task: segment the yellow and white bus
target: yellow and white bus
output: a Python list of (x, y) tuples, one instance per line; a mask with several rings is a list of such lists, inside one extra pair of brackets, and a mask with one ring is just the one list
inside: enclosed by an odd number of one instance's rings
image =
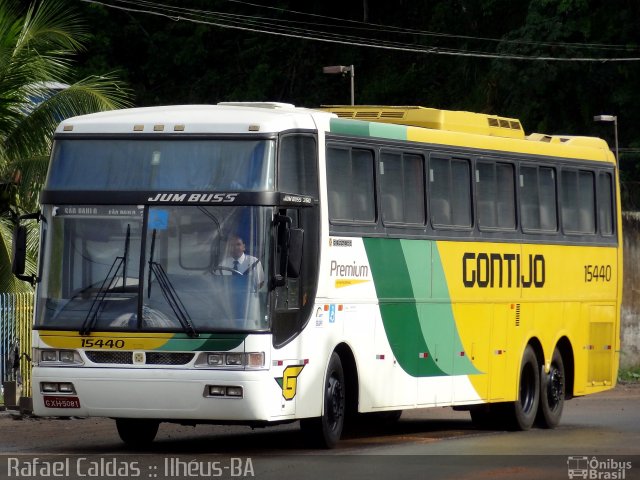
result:
[(618, 364), (622, 263), (622, 239), (616, 161), (605, 142), (595, 138), (525, 134), (518, 119), (415, 107), (326, 107), (318, 111), (277, 103), (226, 103), (213, 106), (152, 107), (95, 114), (64, 120), (57, 130), (40, 212), (41, 246), (38, 273), (24, 274), (21, 260), (26, 218), (17, 228), (15, 273), (37, 284), (33, 341), (33, 403), (37, 416), (113, 417), (122, 440), (133, 445), (153, 441), (160, 423), (233, 423), (263, 426), (299, 420), (305, 437), (318, 446), (332, 447), (339, 441), (345, 422), (356, 416), (397, 418), (403, 409), (444, 406), (470, 410), (475, 423), (520, 429), (557, 426), (566, 399), (614, 387)]

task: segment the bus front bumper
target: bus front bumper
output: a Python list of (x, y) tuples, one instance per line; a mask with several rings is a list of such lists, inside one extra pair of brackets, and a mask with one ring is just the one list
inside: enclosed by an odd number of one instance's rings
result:
[(276, 414), (281, 410), (282, 390), (270, 371), (222, 371), (203, 369), (178, 370), (152, 369), (118, 369), (35, 367), (33, 371), (33, 412), (39, 416), (109, 417), (118, 418), (146, 418), (163, 420), (198, 420), (246, 422), (287, 420)]

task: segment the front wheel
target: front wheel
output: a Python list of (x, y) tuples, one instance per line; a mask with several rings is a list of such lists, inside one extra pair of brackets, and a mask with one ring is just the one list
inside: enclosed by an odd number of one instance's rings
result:
[(344, 425), (345, 415), (345, 391), (344, 374), (341, 361), (339, 355), (334, 352), (331, 357), (325, 378), (325, 382), (323, 392), (323, 412), (320, 417), (305, 419), (301, 419), (301, 428), (307, 444), (311, 446), (323, 448), (334, 448), (340, 439)]
[(531, 428), (536, 418), (540, 397), (540, 371), (536, 355), (532, 347), (529, 344), (525, 349), (521, 363), (519, 383), (518, 398), (511, 406), (512, 410), (510, 419), (513, 427), (519, 430), (527, 430)]
[(122, 441), (130, 447), (139, 448), (144, 447), (152, 443), (156, 436), (159, 426), (159, 422), (155, 420), (143, 419), (133, 419), (119, 418), (115, 420), (118, 433)]
[(565, 382), (565, 371), (562, 356), (556, 348), (553, 354), (549, 373), (544, 372), (543, 368), (540, 370), (541, 384), (540, 403), (537, 418), (537, 424), (544, 428), (554, 428), (559, 424), (563, 409), (566, 389)]

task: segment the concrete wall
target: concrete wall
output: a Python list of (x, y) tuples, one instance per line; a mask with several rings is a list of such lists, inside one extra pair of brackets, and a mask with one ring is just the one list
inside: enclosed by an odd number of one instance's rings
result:
[(623, 297), (621, 313), (621, 345), (620, 366), (624, 368), (640, 366), (640, 243), (640, 212), (623, 212), (623, 231), (624, 241), (623, 250), (624, 260)]

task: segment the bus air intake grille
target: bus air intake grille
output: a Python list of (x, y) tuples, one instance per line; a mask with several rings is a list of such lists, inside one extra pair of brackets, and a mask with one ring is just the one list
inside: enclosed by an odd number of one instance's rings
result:
[(403, 111), (382, 111), (380, 114), (380, 118), (391, 118), (400, 119), (404, 118), (405, 112)]
[(94, 363), (107, 364), (133, 364), (132, 352), (108, 351), (85, 351), (86, 355), (88, 359)]
[(146, 364), (163, 365), (184, 365), (189, 363), (193, 359), (194, 355), (193, 353), (173, 352), (148, 352), (146, 355)]
[(378, 118), (378, 112), (376, 111), (359, 111), (355, 113), (355, 118)]

